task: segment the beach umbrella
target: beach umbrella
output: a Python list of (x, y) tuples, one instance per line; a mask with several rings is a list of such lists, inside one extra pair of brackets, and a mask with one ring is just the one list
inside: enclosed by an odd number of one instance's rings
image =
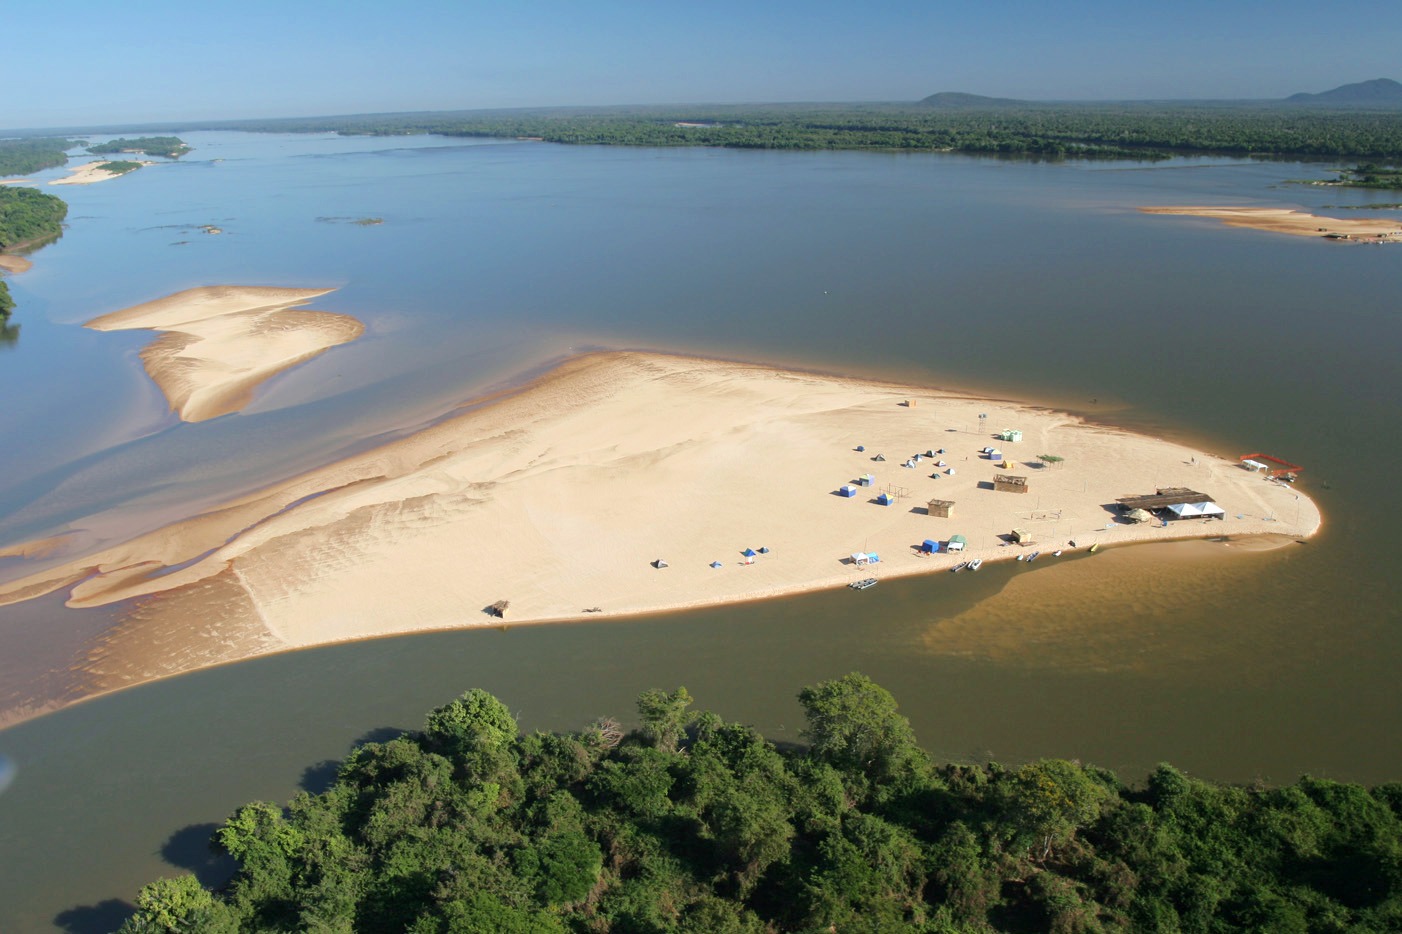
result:
[(742, 553), (743, 556), (753, 558), (757, 553), (753, 548), (746, 548)]

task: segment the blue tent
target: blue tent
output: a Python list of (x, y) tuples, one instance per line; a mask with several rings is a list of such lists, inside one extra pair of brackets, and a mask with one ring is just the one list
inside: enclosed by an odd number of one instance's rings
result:
[(875, 480), (874, 475), (866, 474), (859, 478), (859, 484), (862, 486), (872, 486)]
[(841, 486), (839, 491), (841, 496), (848, 497), (855, 497), (857, 493), (856, 487), (849, 484)]
[(858, 452), (863, 452), (866, 450), (864, 446), (865, 445), (858, 445), (855, 450)]
[(755, 557), (758, 553), (754, 549), (750, 548), (746, 548), (742, 553), (743, 556), (748, 557)]
[(925, 553), (938, 553), (940, 549), (939, 541), (927, 539), (922, 542), (921, 550)]
[(720, 568), (723, 566), (721, 562), (717, 561), (713, 561), (710, 565), (711, 568)]
[(767, 547), (762, 546), (759, 550), (760, 554), (768, 554), (771, 550)]
[(884, 506), (889, 506), (895, 503), (895, 497), (888, 493), (881, 493), (878, 498), (878, 503)]

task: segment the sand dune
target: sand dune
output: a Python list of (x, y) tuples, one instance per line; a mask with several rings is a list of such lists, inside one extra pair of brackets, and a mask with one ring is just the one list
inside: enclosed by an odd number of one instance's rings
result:
[(1329, 236), (1402, 241), (1402, 223), (1389, 218), (1337, 219), (1281, 208), (1205, 206), (1155, 206), (1138, 208), (1142, 212), (1152, 214), (1185, 215), (1218, 219), (1227, 225), (1301, 236), (1322, 237)]
[[(1307, 496), (1207, 453), (1095, 425), (1042, 409), (921, 389), (657, 354), (603, 353), (573, 359), (520, 391), (377, 449), (291, 479), (213, 511), (90, 555), (46, 560), (47, 567), (0, 587), (0, 603), (66, 588), (71, 606), (94, 606), (137, 597), (136, 623), (123, 632), (121, 654), (149, 676), (280, 649), (419, 630), (499, 625), (483, 608), (505, 598), (509, 623), (643, 612), (750, 599), (844, 584), (850, 580), (946, 570), (960, 557), (915, 553), (922, 539), (967, 535), (970, 556), (1009, 560), (1019, 551), (1001, 538), (1014, 527), (1028, 528), (1048, 552), (1062, 545), (1263, 533), (1303, 537), (1318, 528), (1321, 516)], [(1187, 486), (1212, 495), (1228, 519), (1133, 526), (1118, 525), (1106, 505), (1121, 496), (1152, 492), (1155, 486)], [(1018, 462), (1049, 452), (1065, 458), (1057, 467), (1000, 467), (978, 453), (1004, 427), (1020, 428), (1026, 440), (1000, 447)], [(182, 622), (216, 619), (233, 635), (214, 655), (198, 651), (205, 636)], [(995, 492), (990, 481), (1006, 471), (1030, 478), (1028, 494)], [(923, 459), (914, 469), (901, 466), (911, 454), (942, 448), (953, 475)], [(870, 472), (877, 481), (853, 499), (835, 495), (838, 488)], [(931, 497), (955, 501), (953, 518), (931, 518), (924, 508)], [(845, 560), (858, 549), (880, 553), (881, 563), (858, 569)], [(164, 311), (128, 309), (124, 321), (168, 321)], [(896, 506), (878, 506), (873, 499), (884, 488), (897, 493)], [(772, 550), (746, 566), (740, 551), (762, 546)], [(210, 296), (207, 305), (222, 306), (229, 297)]]
[(294, 308), (333, 290), (224, 286), (192, 289), (96, 318), (85, 325), (96, 330), (148, 329), (168, 332), (143, 349), (141, 356), (148, 373), (181, 418), (194, 423), (241, 410), (262, 382), (339, 344), (351, 341), (363, 334), (363, 326), (350, 316)]

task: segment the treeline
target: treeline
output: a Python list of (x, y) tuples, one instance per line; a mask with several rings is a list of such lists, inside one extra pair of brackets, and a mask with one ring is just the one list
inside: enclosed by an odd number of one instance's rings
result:
[(20, 188), (0, 186), (0, 252), (30, 242), (44, 240), (58, 235), (68, 209), (67, 204), (59, 198), (31, 188)]
[(808, 747), (778, 749), (750, 727), (690, 711), (687, 691), (647, 691), (638, 699), (639, 729), (628, 733), (606, 719), (577, 734), (520, 734), (511, 712), (492, 695), (474, 690), (427, 715), (423, 730), (356, 748), (325, 793), (298, 795), (287, 807), (255, 802), (236, 811), (215, 834), (215, 846), (238, 861), (238, 874), (219, 892), (204, 891), (191, 875), (143, 887), (123, 932), (345, 931), (437, 934), (477, 932), (1064, 931), (1396, 931), (1402, 926), (1402, 783), (1373, 788), (1307, 778), (1285, 788), (1218, 786), (1160, 765), (1141, 788), (1128, 788), (1107, 770), (1047, 759), (1020, 767), (932, 764), (888, 692), (855, 673), (801, 691)]
[(1402, 190), (1402, 167), (1386, 167), (1371, 163), (1365, 163), (1343, 170), (1335, 183), (1343, 187), (1350, 187), (1389, 190)]
[(1062, 158), (1160, 159), (1181, 153), (1402, 160), (1402, 113), (1242, 106), (1064, 105), (945, 109), (914, 105), (664, 108), (619, 108), (601, 111), (555, 110), (379, 115), (291, 120), (245, 121), (221, 124), (230, 128), (287, 132), (314, 131), (385, 135), (434, 133), (452, 136), (525, 137), (560, 143), (657, 146), (709, 146), (797, 150), (848, 149), (970, 152)]
[(63, 165), (68, 161), (65, 150), (80, 145), (80, 141), (58, 138), (24, 138), (0, 140), (0, 176), (21, 175)]
[(191, 151), (190, 147), (177, 137), (169, 136), (158, 137), (120, 138), (88, 148), (88, 152), (95, 154), (137, 153), (177, 158)]
[(14, 308), (14, 302), (7, 285), (1, 278), (0, 281), (0, 326), (7, 322)]

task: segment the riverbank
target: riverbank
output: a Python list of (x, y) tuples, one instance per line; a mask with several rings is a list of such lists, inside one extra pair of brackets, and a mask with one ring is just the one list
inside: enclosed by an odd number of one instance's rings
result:
[(1153, 206), (1138, 208), (1141, 212), (1149, 214), (1182, 215), (1216, 219), (1227, 225), (1284, 234), (1337, 239), (1356, 239), (1368, 242), (1402, 242), (1402, 223), (1388, 218), (1364, 219), (1342, 219), (1326, 217), (1289, 209), (1248, 207), (1203, 206)]
[[(65, 589), (72, 608), (133, 601), (124, 621), (91, 656), (91, 693), (268, 652), (415, 631), (628, 615), (757, 599), (843, 585), (857, 579), (945, 571), (966, 558), (1007, 559), (1036, 550), (1223, 535), (1308, 536), (1320, 527), (1320, 513), (1306, 495), (1205, 452), (1092, 424), (1046, 409), (925, 389), (693, 358), (616, 351), (573, 358), (521, 390), (383, 447), (313, 471), (124, 543), (82, 555), (49, 554), (37, 569), (0, 587), (0, 602), (10, 603)], [(1177, 485), (1200, 490), (1223, 507), (1227, 518), (1125, 526), (1116, 520), (1115, 499)], [(925, 538), (945, 542), (958, 533), (969, 542), (964, 554), (920, 555)], [(995, 491), (998, 474), (1025, 476), (1028, 493)], [(1022, 548), (1005, 543), (1013, 528), (1024, 528), (1039, 544)], [(931, 499), (954, 502), (949, 519), (926, 514)], [(979, 452), (997, 444), (1013, 462), (1002, 468)], [(1003, 427), (1022, 430), (1023, 442), (1002, 444), (992, 434)], [(839, 493), (867, 473), (875, 478), (853, 498)], [(878, 553), (879, 564), (854, 565), (854, 552)], [(1039, 452), (1065, 458), (1054, 466), (1040, 466)], [(902, 467), (913, 454), (946, 452)], [(896, 504), (878, 505), (876, 496), (890, 490)], [(509, 600), (504, 620), (489, 609)], [(765, 548), (750, 564), (741, 552)]]
[(7, 253), (0, 253), (0, 269), (11, 274), (18, 274), (23, 273), (32, 268), (32, 262), (24, 257), (18, 255)]
[[(67, 169), (71, 174), (67, 177), (53, 180), (48, 182), (50, 186), (73, 185), (86, 185), (111, 180), (131, 173), (129, 172), (112, 172), (101, 168), (108, 160), (98, 160)], [(142, 167), (154, 165), (154, 161), (140, 161), (136, 164)]]
[(247, 404), (256, 388), (271, 377), (361, 335), (365, 328), (353, 317), (296, 307), (335, 290), (221, 286), (196, 288), (101, 316), (86, 323), (85, 327), (102, 331), (144, 329), (165, 332), (140, 352), (144, 366), (178, 416), (187, 422), (199, 422), (238, 411)]

